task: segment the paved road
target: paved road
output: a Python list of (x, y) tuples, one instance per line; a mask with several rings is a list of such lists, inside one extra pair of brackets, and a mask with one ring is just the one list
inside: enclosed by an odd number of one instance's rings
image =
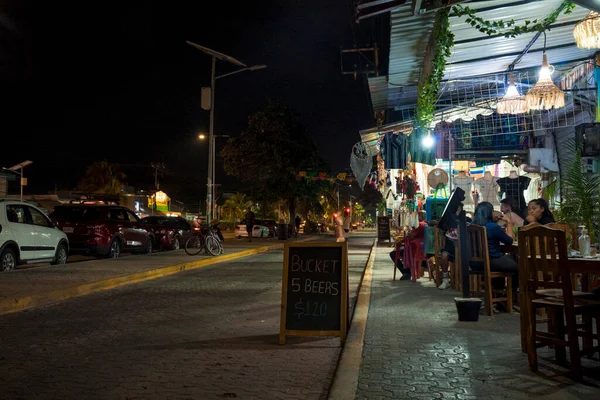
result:
[[(289, 338), (287, 346), (277, 345), (280, 311), (282, 251), (272, 251), (246, 258), (66, 301), (57, 305), (0, 317), (0, 390), (2, 399), (30, 398), (91, 399), (132, 399), (136, 398), (213, 399), (231, 398), (252, 399), (322, 399), (326, 397), (339, 355), (339, 340), (334, 338)], [(351, 293), (355, 291), (374, 239), (353, 237), (350, 243)]]

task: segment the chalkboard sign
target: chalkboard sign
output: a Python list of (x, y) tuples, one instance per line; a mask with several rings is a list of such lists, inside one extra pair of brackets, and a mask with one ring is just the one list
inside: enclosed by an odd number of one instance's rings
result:
[(386, 216), (379, 216), (381, 217), (377, 217), (377, 227), (378, 239), (379, 241), (384, 240), (390, 240), (391, 242), (390, 221), (390, 217)]
[(329, 242), (327, 243), (285, 243), (282, 288), (282, 303), (280, 329), (280, 344), (285, 344), (285, 335), (322, 336), (340, 336), (342, 344), (346, 336), (348, 313), (348, 287), (347, 242)]

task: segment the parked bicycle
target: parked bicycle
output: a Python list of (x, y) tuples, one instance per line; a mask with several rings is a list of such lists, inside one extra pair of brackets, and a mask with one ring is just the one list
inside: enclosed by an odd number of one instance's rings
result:
[(214, 227), (209, 230), (204, 225), (194, 232), (194, 234), (186, 241), (185, 250), (188, 255), (197, 255), (205, 251), (214, 256), (221, 255), (224, 251), (219, 235), (219, 231), (218, 227)]

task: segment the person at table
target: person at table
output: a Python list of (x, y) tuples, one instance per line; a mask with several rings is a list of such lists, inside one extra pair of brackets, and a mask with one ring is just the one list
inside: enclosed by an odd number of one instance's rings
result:
[(515, 199), (511, 198), (505, 198), (500, 201), (501, 205), (500, 210), (504, 215), (508, 216), (508, 218), (513, 224), (513, 226), (522, 227), (524, 224), (524, 220), (520, 217), (516, 211), (512, 211), (517, 209), (517, 203)]
[[(425, 217), (426, 215), (424, 211), (419, 211), (418, 214), (419, 226), (411, 231), (405, 239), (411, 242), (422, 243), (425, 239), (425, 227), (427, 224), (425, 221)], [(399, 280), (411, 280), (411, 271), (410, 267), (406, 268), (404, 266), (402, 259), (400, 259), (399, 259), (396, 265), (402, 275)], [(390, 257), (394, 263), (396, 256), (396, 251), (400, 252), (399, 254), (401, 258), (405, 257), (404, 256), (404, 247), (402, 247), (397, 250), (390, 251)], [(421, 262), (425, 264), (425, 261)]]
[(531, 200), (528, 204), (528, 214), (525, 221), (525, 225), (536, 223), (544, 225), (556, 222), (552, 214), (549, 209), (548, 203), (542, 197), (537, 199)]
[[(455, 263), (455, 243), (458, 239), (457, 229), (458, 225), (458, 217), (464, 206), (461, 202), (455, 214), (455, 218), (450, 222), (451, 227), (445, 234), (445, 243), (444, 247), (441, 251), (441, 257), (440, 262), (442, 273), (442, 281), (438, 287), (439, 290), (444, 290), (450, 287), (450, 283), (448, 274), (450, 262)], [(470, 217), (466, 217), (467, 224), (473, 223)]]
[[(491, 272), (496, 272), (513, 273), (512, 286), (513, 284), (513, 294), (516, 294), (516, 290), (518, 286), (517, 276), (518, 268), (518, 263), (512, 255), (502, 253), (501, 244), (512, 246), (513, 240), (513, 227), (512, 222), (507, 215), (503, 215), (502, 219), (506, 222), (506, 233), (493, 219), (493, 205), (488, 202), (482, 202), (476, 206), (473, 224), (486, 227), (487, 241)], [(483, 271), (483, 263), (473, 261), (470, 265), (471, 269), (477, 271)]]

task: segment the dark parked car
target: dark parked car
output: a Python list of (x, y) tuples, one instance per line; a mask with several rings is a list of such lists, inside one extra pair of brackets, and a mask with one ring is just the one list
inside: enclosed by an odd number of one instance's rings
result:
[(155, 247), (157, 248), (171, 250), (178, 250), (192, 234), (192, 230), (191, 226), (184, 218), (178, 217), (156, 216), (150, 216), (142, 219), (141, 222), (146, 228), (153, 232), (155, 239)]
[(86, 254), (117, 258), (123, 252), (137, 252), (147, 254), (152, 253), (154, 236), (141, 222), (134, 212), (123, 206), (102, 204), (71, 204), (56, 206), (50, 215), (50, 219), (66, 234), (69, 240), (71, 254)]
[(275, 220), (263, 220), (262, 219), (261, 224), (267, 227), (269, 231), (269, 237), (273, 237), (277, 236), (277, 224)]

